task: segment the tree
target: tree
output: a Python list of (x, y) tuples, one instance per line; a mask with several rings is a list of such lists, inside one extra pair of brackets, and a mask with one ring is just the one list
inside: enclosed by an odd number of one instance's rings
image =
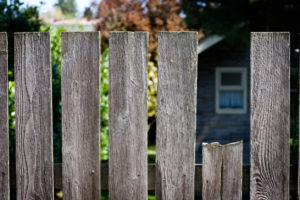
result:
[(0, 32), (7, 32), (8, 36), (8, 58), (9, 76), (9, 80), (13, 82), (13, 76), (14, 66), (13, 62), (14, 58), (14, 32), (26, 32), (39, 31), (40, 27), (42, 23), (39, 19), (38, 8), (30, 6), (28, 7), (22, 8), (23, 3), (18, 0), (11, 0), (9, 4), (7, 0), (0, 0)]
[(104, 51), (108, 46), (109, 31), (148, 31), (149, 20), (148, 19), (145, 12), (145, 8), (142, 6), (142, 2), (133, 0), (102, 0), (99, 4), (93, 3), (93, 7), (97, 8), (96, 18), (99, 19), (95, 27), (96, 30), (101, 30), (102, 41), (101, 44)]
[[(183, 20), (183, 19), (180, 15), (181, 10), (180, 6), (180, 2), (177, 0), (150, 0), (146, 2), (146, 8), (147, 12), (146, 13), (149, 21), (149, 25), (150, 37), (149, 46), (150, 52), (156, 52), (157, 50), (157, 35), (159, 31), (183, 31), (188, 29), (186, 29), (186, 25)], [(156, 56), (156, 53), (153, 54)], [(155, 59), (151, 59), (154, 60), (155, 62)]]
[(137, 0), (103, 0), (98, 4), (93, 2), (93, 6), (97, 8), (97, 12), (96, 16), (99, 20), (95, 27), (96, 30), (101, 30), (103, 41), (102, 41), (104, 49), (107, 47), (108, 43), (109, 31), (148, 31), (150, 34), (150, 41), (149, 46), (151, 55), (150, 59), (156, 64), (156, 56), (157, 42), (156, 38), (159, 31), (175, 31), (185, 30), (186, 28), (185, 24), (180, 16), (180, 2), (177, 0), (145, 0), (141, 1)]
[(64, 15), (68, 18), (73, 18), (75, 15), (77, 11), (77, 9), (76, 2), (73, 0), (58, 0), (58, 2), (54, 5), (60, 7)]
[(206, 34), (210, 34), (217, 33), (224, 34), (231, 31), (234, 26), (241, 23), (246, 21), (249, 14), (249, 0), (229, 0), (225, 1), (219, 0), (181, 0), (181, 4), (182, 10), (185, 15), (185, 21), (190, 29), (195, 29), (197, 30), (202, 29)]
[(83, 14), (84, 17), (88, 19), (86, 20), (91, 20), (93, 15), (92, 11), (90, 7), (86, 7)]

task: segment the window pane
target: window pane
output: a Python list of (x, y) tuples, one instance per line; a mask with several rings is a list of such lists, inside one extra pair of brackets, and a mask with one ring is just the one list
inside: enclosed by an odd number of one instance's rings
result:
[(221, 109), (243, 109), (243, 92), (241, 91), (221, 91), (219, 97), (219, 105)]
[(241, 72), (222, 72), (221, 75), (221, 85), (224, 86), (232, 86), (241, 85)]

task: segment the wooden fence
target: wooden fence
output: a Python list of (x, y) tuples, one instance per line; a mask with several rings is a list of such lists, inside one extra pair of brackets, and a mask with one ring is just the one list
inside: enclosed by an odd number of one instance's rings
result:
[(110, 32), (109, 75), (109, 164), (100, 166), (99, 92), (100, 76), (99, 66), (100, 54), (100, 32), (95, 32), (62, 33), (62, 144), (63, 164), (53, 164), (51, 73), (50, 46), (50, 33), (15, 33), (15, 52), (16, 165), (9, 167), (8, 116), (7, 41), (6, 33), (0, 33), (0, 195), (0, 200), (8, 200), (10, 195), (10, 185), (17, 188), (17, 199), (54, 199), (54, 188), (63, 189), (63, 198), (67, 200), (79, 200), (100, 199), (101, 189), (109, 189), (109, 199), (147, 200), (147, 190), (155, 188), (157, 200), (194, 199), (194, 190), (202, 190), (202, 199), (207, 200), (230, 199), (242, 199), (242, 190), (250, 190), (250, 199), (288, 200), (291, 189), (294, 194), (297, 190), (297, 168), (289, 166), (289, 145), (290, 91), (289, 78), (290, 70), (288, 33), (252, 33), (251, 38), (251, 169), (242, 166), (242, 142), (222, 146), (217, 143), (203, 144), (203, 166), (195, 164), (196, 99), (197, 75), (197, 32), (160, 32), (158, 36), (158, 67), (157, 128), (156, 165), (147, 165), (147, 84), (148, 32)]

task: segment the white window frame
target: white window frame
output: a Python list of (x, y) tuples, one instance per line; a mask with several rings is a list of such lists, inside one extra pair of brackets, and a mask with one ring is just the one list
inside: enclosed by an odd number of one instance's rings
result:
[[(245, 67), (217, 67), (215, 73), (215, 109), (217, 114), (243, 114), (247, 113), (247, 68)], [(243, 93), (243, 105), (244, 105), (242, 109), (224, 109), (220, 108), (219, 103), (219, 97), (220, 91), (242, 91)], [(240, 72), (241, 74), (241, 86), (222, 86), (221, 83), (221, 74), (225, 72), (231, 72), (229, 73)]]

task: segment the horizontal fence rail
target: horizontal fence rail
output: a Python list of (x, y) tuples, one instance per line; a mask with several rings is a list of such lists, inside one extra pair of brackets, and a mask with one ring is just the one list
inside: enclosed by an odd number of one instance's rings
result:
[[(290, 167), (290, 177), (289, 186), (290, 194), (297, 195), (297, 184), (298, 166), (294, 165)], [(147, 164), (147, 177), (148, 175), (147, 188), (149, 190), (155, 190), (156, 170), (155, 163)], [(63, 189), (62, 182), (63, 177), (62, 176), (62, 163), (54, 163), (54, 188), (58, 190)], [(250, 191), (250, 165), (244, 165), (242, 169), (242, 191)], [(109, 186), (108, 187), (109, 167), (107, 163), (101, 163), (101, 190), (108, 190)], [(203, 181), (202, 176), (203, 164), (195, 164), (195, 175), (194, 184), (195, 190), (202, 190), (202, 185)], [(15, 176), (16, 170), (14, 163), (10, 167), (10, 183), (12, 188), (16, 188)]]
[(147, 98), (148, 32), (110, 32), (109, 73), (109, 164), (100, 164), (100, 32), (67, 32), (62, 34), (62, 152), (63, 164), (53, 164), (52, 123), (52, 98), (50, 46), (50, 33), (16, 33), (14, 38), (16, 131), (16, 163), (9, 166), (8, 88), (7, 37), (6, 33), (0, 33), (0, 200), (10, 200), (10, 191), (16, 191), (18, 199), (54, 199), (54, 189), (63, 189), (63, 199), (100, 199), (102, 190), (109, 190), (109, 199), (147, 199), (147, 190), (155, 190), (157, 200), (178, 199), (192, 200), (196, 190), (202, 190), (202, 199), (242, 199), (242, 191), (250, 191), (251, 200), (265, 199), (272, 200), (284, 200), (297, 193), (298, 166), (289, 166), (290, 98), (290, 88), (289, 33), (251, 33), (251, 166), (242, 166), (242, 142), (224, 145), (213, 143), (203, 145), (203, 165), (195, 164), (197, 64), (197, 32), (159, 32), (158, 37), (158, 74), (156, 164), (147, 164)]

